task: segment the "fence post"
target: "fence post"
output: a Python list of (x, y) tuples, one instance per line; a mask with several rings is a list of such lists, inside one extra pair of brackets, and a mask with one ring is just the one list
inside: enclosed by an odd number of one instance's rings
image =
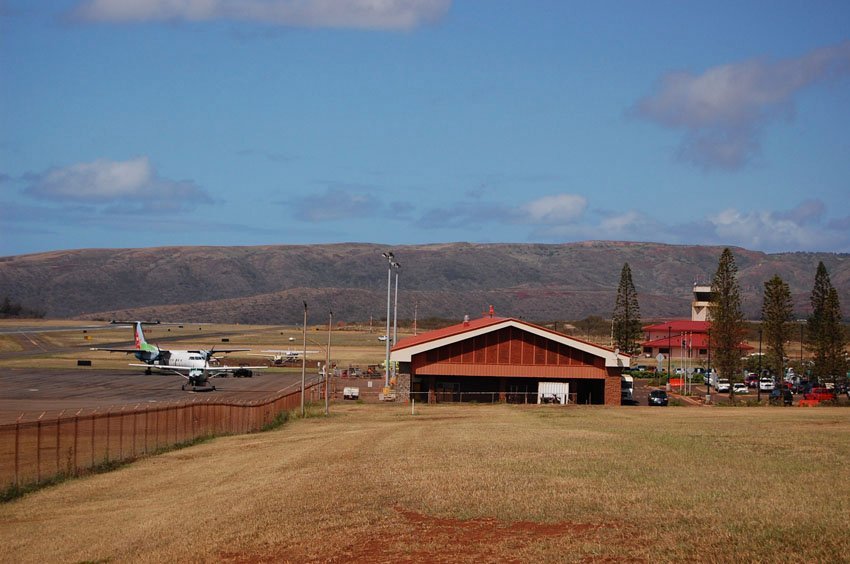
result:
[(111, 421), (111, 410), (112, 406), (110, 405), (107, 410), (106, 419), (106, 440), (105, 459), (107, 463), (110, 461), (110, 445), (111, 431), (110, 427)]
[(37, 482), (41, 483), (41, 420), (44, 414), (44, 411), (39, 417), (37, 423)]
[(78, 450), (78, 444), (79, 432), (78, 428), (79, 424), (79, 414), (82, 409), (81, 409), (75, 414), (74, 427), (74, 474), (77, 474), (79, 469)]
[(133, 431), (132, 456), (135, 458), (137, 450), (136, 448), (137, 432), (137, 414), (138, 404), (134, 407), (133, 416)]
[(60, 436), (61, 418), (65, 411), (66, 410), (62, 410), (57, 417), (56, 422), (56, 473), (60, 475)]
[(123, 429), (124, 411), (126, 406), (122, 406), (121, 411), (121, 416), (119, 420), (119, 460), (123, 460)]
[(148, 452), (147, 445), (148, 447), (148, 425), (149, 413), (149, 409), (146, 408), (144, 412), (145, 414), (144, 437), (144, 453), (147, 454)]
[(18, 486), (19, 482), (19, 445), (20, 441), (19, 437), (20, 433), (20, 418), (23, 416), (23, 412), (16, 422), (15, 445), (15, 468), (14, 472), (15, 480), (15, 486)]
[(96, 409), (95, 409), (90, 416), (91, 422), (91, 463), (90, 468), (94, 468), (95, 464), (95, 433), (96, 421), (95, 417)]

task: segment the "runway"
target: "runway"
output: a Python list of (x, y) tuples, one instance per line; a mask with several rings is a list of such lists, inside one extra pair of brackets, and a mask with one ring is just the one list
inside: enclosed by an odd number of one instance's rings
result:
[[(145, 375), (142, 370), (102, 370), (82, 369), (5, 369), (0, 372), (0, 424), (35, 420), (39, 418), (52, 419), (62, 412), (67, 416), (77, 412), (88, 413), (95, 409), (99, 411), (127, 409), (160, 403), (203, 401), (241, 402), (262, 400), (283, 391), (296, 390), (300, 387), (300, 374), (258, 371), (250, 378), (217, 378), (209, 380), (217, 389), (210, 392), (183, 391), (180, 386), (187, 381), (178, 375), (158, 374)], [(316, 380), (316, 375), (307, 375), (307, 385)]]

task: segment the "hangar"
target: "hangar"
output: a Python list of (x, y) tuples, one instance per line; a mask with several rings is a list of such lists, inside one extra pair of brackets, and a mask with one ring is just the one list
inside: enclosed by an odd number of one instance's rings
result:
[(432, 403), (454, 401), (537, 403), (544, 389), (567, 389), (570, 403), (619, 405), (621, 396), (621, 373), (629, 364), (629, 356), (518, 319), (489, 316), (400, 340), (392, 349), (390, 360), (398, 363), (397, 398)]

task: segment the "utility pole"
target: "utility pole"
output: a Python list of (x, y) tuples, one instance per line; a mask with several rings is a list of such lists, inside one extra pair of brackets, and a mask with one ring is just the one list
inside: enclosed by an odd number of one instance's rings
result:
[(417, 334), (417, 324), (418, 302), (414, 302), (414, 310), (413, 331), (415, 337)]
[(303, 321), (303, 343), (302, 362), (301, 385), (301, 414), (303, 418), (305, 415), (305, 391), (306, 369), (306, 350), (307, 345), (306, 336), (307, 312), (307, 304), (305, 300), (303, 303), (304, 310)]

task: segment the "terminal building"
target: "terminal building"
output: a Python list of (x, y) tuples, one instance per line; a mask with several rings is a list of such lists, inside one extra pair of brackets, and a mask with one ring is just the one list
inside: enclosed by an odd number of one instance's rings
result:
[[(691, 319), (676, 319), (643, 327), (645, 341), (641, 343), (645, 358), (656, 358), (659, 354), (685, 363), (696, 362), (702, 363), (707, 360), (710, 350), (710, 333), (711, 325), (709, 308), (711, 301), (711, 285), (693, 284), (693, 298), (691, 306)], [(744, 353), (751, 351), (752, 347), (742, 342), (738, 347)]]
[(518, 319), (495, 317), (491, 315), (401, 340), (392, 348), (390, 360), (398, 364), (396, 388), (399, 398), (431, 403), (446, 401), (537, 403), (545, 390), (564, 390), (569, 403), (619, 405), (621, 397), (621, 372), (629, 367), (630, 357), (613, 350), (590, 343)]

